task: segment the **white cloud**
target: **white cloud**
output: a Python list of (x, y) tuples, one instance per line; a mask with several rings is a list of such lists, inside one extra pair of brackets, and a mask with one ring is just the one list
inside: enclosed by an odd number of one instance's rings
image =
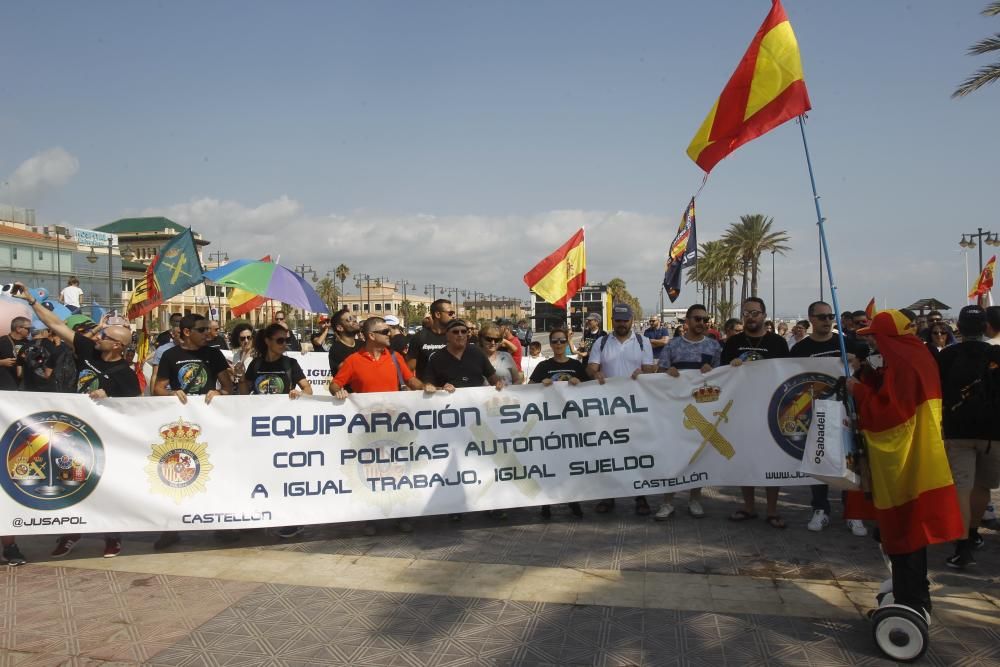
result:
[(12, 202), (24, 205), (36, 204), (50, 192), (63, 186), (71, 180), (79, 170), (79, 160), (60, 146), (46, 150), (30, 158), (17, 167), (7, 179), (8, 196)]

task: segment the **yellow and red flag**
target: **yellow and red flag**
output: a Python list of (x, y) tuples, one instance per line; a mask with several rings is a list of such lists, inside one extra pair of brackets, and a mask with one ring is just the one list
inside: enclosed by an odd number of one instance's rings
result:
[(849, 492), (845, 513), (846, 518), (873, 519), (878, 521), (883, 549), (887, 554), (907, 554), (928, 545), (961, 539), (966, 533), (941, 433), (942, 396), (938, 366), (923, 342), (912, 334), (912, 322), (898, 310), (884, 310), (876, 315), (869, 326), (856, 333), (874, 335), (885, 362), (878, 387), (863, 382), (854, 388), (859, 424), (867, 444), (866, 453), (871, 467), (871, 499), (858, 492)]
[[(258, 295), (239, 288), (234, 288), (229, 298), (230, 309), (233, 317), (240, 317), (256, 309), (268, 301), (267, 297)], [(271, 257), (268, 255), (261, 258), (262, 262), (272, 262)]]
[(971, 299), (977, 299), (981, 305), (988, 297), (993, 286), (996, 260), (996, 256), (994, 254), (984, 267), (973, 288), (967, 296)]
[(868, 321), (871, 322), (875, 316), (878, 312), (876, 305), (876, 301), (874, 297), (872, 297), (867, 305), (865, 309), (865, 313)]
[(736, 69), (687, 149), (687, 154), (707, 173), (720, 161), (743, 144), (747, 143), (785, 122), (808, 111), (811, 107), (805, 83), (797, 41), (789, 21), (779, 0), (773, 0), (772, 8)]
[(586, 257), (584, 235), (584, 229), (582, 228), (565, 243), (524, 275), (524, 281), (533, 292), (557, 307), (565, 309), (569, 301), (586, 282)]

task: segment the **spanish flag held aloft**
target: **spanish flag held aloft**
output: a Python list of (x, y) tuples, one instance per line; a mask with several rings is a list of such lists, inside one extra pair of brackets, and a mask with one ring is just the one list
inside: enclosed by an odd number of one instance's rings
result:
[(878, 312), (875, 299), (876, 298), (872, 297), (864, 310), (867, 318), (870, 323)]
[(884, 362), (877, 381), (857, 384), (853, 391), (857, 406), (858, 422), (867, 444), (866, 452), (871, 470), (871, 499), (860, 492), (849, 492), (845, 512), (845, 518), (878, 520), (883, 550), (890, 555), (911, 553), (931, 544), (953, 541), (966, 535), (941, 433), (941, 385), (937, 365), (924, 343), (914, 335), (911, 321), (898, 310), (884, 310), (877, 314), (869, 326), (858, 330), (859, 335), (873, 335)]
[(994, 254), (983, 268), (979, 277), (972, 289), (968, 295), (969, 299), (976, 299), (978, 304), (984, 307), (989, 304), (989, 298), (993, 285), (996, 260), (996, 256)]
[(586, 259), (584, 229), (582, 228), (555, 251), (540, 262), (523, 277), (524, 281), (532, 291), (554, 306), (565, 309), (569, 301), (586, 283)]
[(707, 173), (721, 160), (742, 145), (762, 135), (781, 124), (808, 111), (811, 107), (805, 83), (797, 41), (787, 16), (779, 0), (773, 0), (772, 8), (736, 69), (687, 149), (687, 154)]

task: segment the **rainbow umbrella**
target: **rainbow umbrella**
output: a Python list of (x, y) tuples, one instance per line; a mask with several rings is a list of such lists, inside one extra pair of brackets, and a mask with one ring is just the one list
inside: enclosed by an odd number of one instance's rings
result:
[(315, 313), (328, 313), (328, 308), (316, 292), (301, 276), (278, 264), (270, 262), (250, 259), (238, 259), (205, 273), (203, 277), (217, 284), (234, 287)]

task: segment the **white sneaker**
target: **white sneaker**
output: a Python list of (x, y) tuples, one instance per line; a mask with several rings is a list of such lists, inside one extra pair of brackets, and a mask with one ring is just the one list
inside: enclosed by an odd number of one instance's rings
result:
[(704, 510), (699, 500), (691, 499), (688, 504), (688, 508), (689, 514), (693, 517), (697, 518), (701, 518), (705, 516)]
[(861, 520), (848, 520), (847, 523), (848, 528), (850, 529), (853, 535), (861, 537), (866, 536), (868, 533), (867, 529), (864, 524)]
[(812, 518), (807, 525), (808, 530), (815, 532), (819, 532), (829, 525), (829, 518), (824, 510), (814, 510)]
[(669, 503), (663, 503), (660, 507), (653, 518), (658, 521), (662, 521), (666, 520), (671, 517), (675, 513), (675, 509), (673, 505)]

